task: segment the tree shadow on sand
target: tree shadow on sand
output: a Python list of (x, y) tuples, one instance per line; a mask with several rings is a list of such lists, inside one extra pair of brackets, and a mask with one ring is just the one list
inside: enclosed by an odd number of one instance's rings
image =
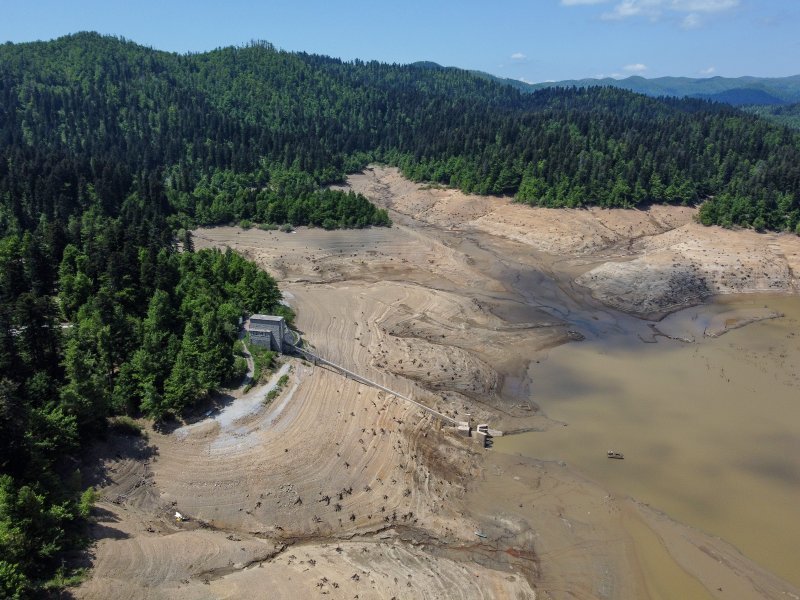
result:
[[(234, 402), (238, 398), (233, 394), (223, 390), (214, 392), (208, 396), (206, 400), (200, 402), (193, 407), (184, 411), (179, 418), (169, 417), (157, 422), (153, 424), (153, 429), (159, 433), (166, 435), (172, 434), (179, 428), (197, 423), (210, 418), (218, 414)], [(241, 387), (249, 383), (246, 377)]]
[(97, 541), (104, 539), (111, 539), (116, 540), (129, 539), (131, 536), (127, 533), (108, 524), (110, 523), (116, 523), (120, 521), (112, 512), (100, 507), (96, 507), (92, 509), (91, 516), (92, 521), (89, 528), (89, 532), (92, 540)]
[(158, 455), (158, 450), (148, 442), (147, 437), (127, 434), (109, 434), (106, 439), (97, 442), (84, 458), (84, 465), (81, 471), (84, 484), (96, 488), (102, 488), (114, 483), (116, 473), (120, 464), (126, 461), (144, 462)]
[[(95, 442), (82, 458), (81, 472), (83, 485), (95, 488), (99, 497), (112, 502), (116, 500), (105, 498), (104, 489), (117, 483), (119, 477), (130, 476), (131, 463), (145, 464), (157, 455), (157, 449), (149, 443), (146, 436), (131, 433), (109, 432), (105, 438)], [(131, 538), (130, 534), (114, 525), (121, 521), (114, 511), (97, 504), (92, 507), (85, 531), (86, 547), (63, 556), (63, 566), (69, 574), (91, 569), (96, 558), (95, 547), (96, 543), (102, 540), (123, 540)], [(58, 590), (51, 590), (43, 597), (64, 600), (77, 598), (73, 588), (65, 588)]]

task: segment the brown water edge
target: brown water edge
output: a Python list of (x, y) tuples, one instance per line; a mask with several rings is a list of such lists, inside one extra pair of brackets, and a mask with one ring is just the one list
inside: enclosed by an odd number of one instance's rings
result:
[(654, 532), (629, 508), (625, 512), (622, 520), (623, 526), (632, 539), (636, 550), (636, 559), (642, 572), (644, 586), (651, 600), (669, 600), (673, 598), (690, 598), (694, 600), (702, 600), (711, 598), (708, 592), (698, 580), (693, 577), (677, 564)]
[[(548, 351), (531, 364), (533, 399), (554, 421), (564, 422), (545, 431), (496, 439), (495, 450), (548, 460), (561, 460), (616, 493), (633, 496), (676, 519), (734, 544), (747, 556), (794, 585), (800, 585), (800, 321), (800, 298), (771, 295), (751, 295), (722, 299), (710, 305), (682, 310), (658, 325), (669, 333), (699, 340), (691, 344), (660, 338), (658, 343), (644, 343), (626, 338), (602, 339), (565, 345)], [(785, 316), (753, 323), (716, 338), (703, 338), (703, 330), (720, 321), (733, 325), (764, 307)], [(625, 453), (625, 461), (608, 460), (604, 453), (611, 448)]]

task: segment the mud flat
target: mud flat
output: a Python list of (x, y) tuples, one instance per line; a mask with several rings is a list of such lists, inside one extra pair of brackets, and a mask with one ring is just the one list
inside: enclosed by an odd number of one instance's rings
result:
[[(297, 359), (285, 359), (290, 381), (269, 406), (247, 397), (233, 399), (219, 414), (175, 431), (150, 431), (147, 440), (122, 439), (96, 450), (96, 482), (102, 496), (97, 515), (92, 577), (76, 592), (81, 598), (249, 598), (269, 590), (271, 597), (396, 598), (533, 598), (786, 597), (797, 590), (759, 567), (719, 539), (680, 524), (554, 460), (484, 450), (437, 427), (430, 417), (399, 399)], [(604, 303), (602, 292), (575, 280), (606, 263), (634, 263), (645, 244), (680, 227), (694, 227), (691, 209), (666, 207), (643, 211), (533, 211), (504, 199), (471, 197), (449, 190), (427, 189), (406, 181), (391, 169), (375, 168), (349, 180), (350, 185), (390, 209), (395, 227), (357, 231), (300, 230), (291, 234), (223, 227), (195, 231), (196, 247), (228, 247), (251, 258), (278, 277), (298, 315), (297, 327), (318, 354), (458, 419), (467, 417), (499, 428), (544, 431), (570, 429), (538, 410), (538, 369), (554, 364), (548, 354), (572, 348), (571, 340), (617, 339), (675, 344), (641, 320)], [(780, 238), (787, 265), (792, 264), (793, 241)], [(715, 338), (721, 341), (758, 324)], [(177, 523), (176, 509), (191, 520)]]

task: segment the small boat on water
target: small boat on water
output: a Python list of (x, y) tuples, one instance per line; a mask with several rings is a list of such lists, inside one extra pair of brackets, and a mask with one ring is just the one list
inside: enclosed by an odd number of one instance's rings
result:
[(608, 450), (607, 452), (607, 456), (608, 458), (619, 459), (624, 459), (624, 456), (622, 452), (620, 452), (612, 450)]

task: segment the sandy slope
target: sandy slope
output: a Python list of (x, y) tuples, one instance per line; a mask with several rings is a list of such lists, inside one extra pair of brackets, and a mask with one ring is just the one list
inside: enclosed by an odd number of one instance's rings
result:
[(760, 234), (750, 231), (731, 231), (716, 227), (707, 228), (694, 221), (696, 209), (673, 206), (653, 206), (646, 210), (607, 210), (595, 208), (580, 210), (534, 208), (515, 204), (507, 199), (471, 196), (452, 189), (425, 189), (403, 178), (396, 169), (376, 167), (348, 179), (349, 187), (404, 215), (447, 229), (479, 232), (520, 242), (536, 251), (571, 259), (577, 270), (576, 282), (590, 290), (593, 296), (610, 306), (631, 313), (656, 316), (679, 307), (699, 302), (715, 294), (773, 291), (795, 293), (800, 292), (800, 237), (792, 234)]
[[(123, 440), (97, 450), (97, 481), (103, 500), (99, 505), (92, 576), (76, 593), (80, 598), (249, 598), (253, 597), (416, 598), (644, 598), (653, 597), (647, 557), (667, 566), (667, 577), (685, 597), (753, 597), (754, 582), (772, 598), (789, 589), (741, 558), (722, 567), (731, 596), (716, 594), (713, 583), (670, 555), (689, 551), (723, 552), (719, 542), (648, 515), (556, 465), (488, 453), (437, 428), (431, 418), (398, 399), (297, 359), (286, 359), (291, 381), (268, 408), (248, 397), (237, 399), (214, 417), (176, 431), (150, 432), (148, 441)], [(685, 227), (706, 245), (689, 209), (655, 208), (647, 212), (530, 210), (501, 199), (464, 196), (451, 190), (424, 190), (384, 168), (351, 178), (351, 185), (392, 210), (397, 227), (353, 232), (303, 229), (293, 234), (223, 227), (196, 231), (196, 247), (232, 247), (277, 276), (289, 302), (298, 310), (298, 328), (317, 353), (457, 418), (466, 416), (506, 429), (553, 426), (529, 402), (528, 364), (540, 350), (580, 336), (573, 323), (587, 333), (637, 324), (593, 300), (573, 279), (588, 276), (604, 264), (630, 265), (637, 252), (689, 255), (689, 237), (669, 234)], [(797, 243), (783, 236), (756, 236), (780, 246), (786, 270), (796, 265)], [(602, 286), (578, 280), (606, 303), (625, 303), (603, 297)], [(178, 524), (172, 516), (176, 509), (192, 519)]]
[[(92, 579), (79, 591), (82, 597), (233, 597), (251, 597), (269, 580), (275, 587), (276, 597), (294, 597), (303, 590), (328, 591), (335, 597), (351, 597), (354, 590), (381, 598), (397, 577), (397, 597), (440, 597), (444, 588), (464, 597), (494, 597), (496, 591), (533, 596), (526, 578), (470, 565), (468, 575), (462, 561), (421, 550), (412, 541), (450, 550), (475, 544), (477, 521), (460, 516), (466, 483), (478, 468), (474, 448), (449, 441), (433, 428), (428, 417), (386, 394), (293, 359), (290, 384), (268, 410), (252, 412), (237, 408), (250, 400), (243, 397), (214, 417), (167, 434), (150, 433), (150, 443), (158, 452), (145, 464), (119, 459), (108, 462), (110, 484), (102, 488), (104, 517)], [(378, 298), (362, 299), (348, 286), (301, 286), (293, 288), (294, 302), (303, 307), (298, 324), (307, 333), (318, 352), (404, 393), (414, 393), (415, 385), (380, 368), (389, 355), (382, 326), (390, 304), (424, 303), (426, 294), (406, 285), (379, 286)], [(364, 579), (335, 578), (336, 559)], [(317, 556), (318, 570), (301, 564), (291, 556)], [(314, 587), (324, 576), (340, 585), (339, 589)], [(338, 539), (363, 541), (345, 544), (341, 553), (329, 546)], [(171, 516), (176, 509), (193, 520), (176, 524)], [(235, 412), (240, 419), (229, 418), (226, 412)], [(285, 574), (296, 569), (290, 583)], [(258, 571), (244, 569), (258, 563)]]

